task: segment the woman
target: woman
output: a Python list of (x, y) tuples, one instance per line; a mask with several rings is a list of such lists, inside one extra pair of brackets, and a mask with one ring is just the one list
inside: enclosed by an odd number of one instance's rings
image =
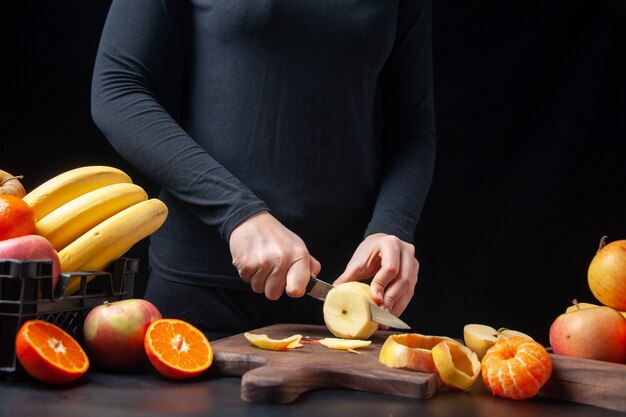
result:
[(210, 333), (234, 333), (276, 322), (322, 322), (320, 302), (302, 296), (311, 274), (334, 283), (372, 278), (371, 291), (377, 303), (399, 316), (411, 301), (419, 269), (411, 240), (431, 182), (435, 157), (430, 0), (276, 0), (254, 1), (220, 0), (113, 0), (105, 25), (95, 64), (92, 91), (92, 112), (95, 122), (117, 151), (131, 164), (161, 187), (160, 197), (170, 209), (168, 220), (151, 238), (149, 254), (150, 275), (145, 295), (166, 315), (183, 318)]

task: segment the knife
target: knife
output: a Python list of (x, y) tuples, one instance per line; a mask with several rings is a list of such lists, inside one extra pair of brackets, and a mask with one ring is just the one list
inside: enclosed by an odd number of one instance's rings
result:
[[(410, 326), (389, 312), (384, 310), (372, 302), (369, 302), (370, 309), (372, 317), (372, 321), (391, 328), (402, 329), (410, 329)], [(326, 282), (311, 276), (306, 289), (306, 294), (318, 300), (324, 301), (328, 292), (334, 287)]]

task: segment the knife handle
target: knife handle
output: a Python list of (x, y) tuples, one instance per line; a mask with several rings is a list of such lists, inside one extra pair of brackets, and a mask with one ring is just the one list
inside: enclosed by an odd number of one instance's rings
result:
[(312, 276), (311, 276), (308, 282), (305, 293), (306, 294), (310, 293), (313, 289), (315, 285), (318, 280), (316, 277)]

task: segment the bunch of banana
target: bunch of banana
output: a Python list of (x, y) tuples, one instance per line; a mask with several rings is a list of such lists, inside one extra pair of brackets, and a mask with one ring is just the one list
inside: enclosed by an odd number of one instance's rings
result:
[[(146, 193), (140, 186), (133, 184), (131, 178), (121, 170), (106, 166), (87, 166), (68, 171), (52, 178), (31, 191), (23, 198), (33, 209), (37, 217), (35, 233), (48, 239), (58, 251), (62, 272), (91, 271), (99, 271), (105, 269), (109, 264), (125, 254), (133, 245), (156, 231), (166, 219), (168, 210), (165, 204), (156, 198), (149, 199)], [(80, 287), (79, 277), (72, 277), (64, 294), (71, 295)]]

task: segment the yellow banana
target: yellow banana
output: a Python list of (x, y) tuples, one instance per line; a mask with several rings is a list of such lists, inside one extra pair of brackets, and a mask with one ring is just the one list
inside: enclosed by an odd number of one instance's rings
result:
[[(168, 213), (167, 206), (160, 200), (153, 198), (135, 204), (121, 211), (105, 220), (75, 240), (59, 252), (62, 272), (91, 271), (98, 271), (103, 270), (112, 262), (125, 254), (133, 245), (156, 231), (164, 222)], [(64, 294), (69, 296), (80, 287), (80, 277), (72, 277)]]
[(22, 199), (33, 208), (37, 220), (41, 219), (48, 214), (62, 205), (81, 195), (104, 186), (117, 183), (132, 183), (131, 178), (124, 172), (116, 168), (105, 166), (86, 166), (67, 171), (56, 176), (43, 183), (25, 195)]
[(146, 192), (138, 185), (130, 183), (118, 183), (105, 186), (86, 193), (64, 204), (45, 216), (36, 223), (35, 233), (44, 237), (52, 243), (55, 249), (59, 251), (98, 224), (122, 210), (148, 198)]

